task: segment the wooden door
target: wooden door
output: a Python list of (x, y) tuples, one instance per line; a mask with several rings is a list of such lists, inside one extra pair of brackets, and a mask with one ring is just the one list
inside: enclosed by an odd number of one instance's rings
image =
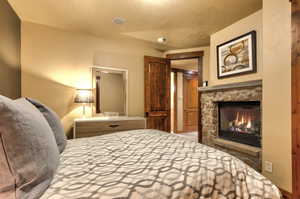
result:
[(300, 199), (300, 46), (299, 42), (300, 38), (300, 0), (293, 0), (292, 3), (292, 144), (293, 176), (293, 195), (295, 199)]
[(198, 129), (198, 76), (196, 75), (192, 75), (184, 74), (183, 77), (183, 123), (183, 131), (186, 132), (197, 131)]
[(171, 74), (170, 69), (170, 60), (162, 58), (152, 57), (145, 56), (144, 63), (145, 77), (145, 116), (147, 119), (147, 129), (156, 129), (165, 131), (170, 132), (170, 78)]

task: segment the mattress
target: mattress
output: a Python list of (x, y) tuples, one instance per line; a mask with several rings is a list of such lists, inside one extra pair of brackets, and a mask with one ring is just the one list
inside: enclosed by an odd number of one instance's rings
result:
[(77, 139), (68, 141), (67, 147), (61, 156), (61, 163), (48, 190), (43, 194), (42, 199), (75, 199), (79, 198), (94, 199), (123, 199), (127, 198), (138, 199), (185, 199), (208, 198), (218, 199), (243, 198), (259, 198), (280, 199), (280, 193), (276, 186), (270, 181), (238, 159), (226, 153), (175, 135), (155, 130), (135, 130), (88, 138)]

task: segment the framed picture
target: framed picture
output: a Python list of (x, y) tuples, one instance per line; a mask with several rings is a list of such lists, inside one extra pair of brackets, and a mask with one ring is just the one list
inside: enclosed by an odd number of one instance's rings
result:
[(257, 69), (256, 56), (256, 31), (253, 31), (233, 39), (217, 46), (217, 65), (218, 79), (245, 74), (255, 73)]

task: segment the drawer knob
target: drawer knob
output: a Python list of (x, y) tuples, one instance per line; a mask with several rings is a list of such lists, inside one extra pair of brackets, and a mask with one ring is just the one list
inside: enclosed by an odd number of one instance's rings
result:
[(108, 127), (115, 128), (120, 126), (116, 124), (111, 124), (113, 125), (108, 125), (110, 126)]

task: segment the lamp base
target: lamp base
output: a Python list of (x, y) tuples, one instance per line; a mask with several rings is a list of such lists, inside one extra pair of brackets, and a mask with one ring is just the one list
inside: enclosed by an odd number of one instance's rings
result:
[(83, 103), (83, 107), (82, 105), (83, 109), (83, 110), (81, 118), (88, 118), (92, 117), (90, 113), (88, 113), (90, 112), (86, 110), (86, 106), (89, 105), (87, 103)]
[(86, 113), (86, 106), (85, 108), (86, 104), (85, 102), (83, 105), (83, 111), (82, 118), (87, 118)]

